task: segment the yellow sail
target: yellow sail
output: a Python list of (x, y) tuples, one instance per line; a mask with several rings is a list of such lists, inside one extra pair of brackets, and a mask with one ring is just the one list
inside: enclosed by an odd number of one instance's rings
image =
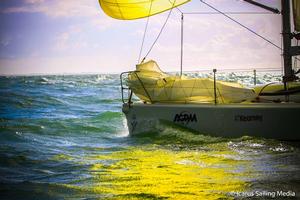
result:
[(293, 11), (294, 21), (295, 29), (296, 31), (300, 31), (300, 1), (298, 0), (293, 0)]
[[(137, 66), (136, 71), (129, 74), (128, 82), (129, 86), (138, 98), (145, 102), (154, 103), (158, 102), (171, 103), (204, 103), (214, 103), (214, 80), (207, 78), (191, 78), (183, 76), (178, 76), (170, 75), (161, 71), (156, 62), (152, 60), (138, 65)], [(216, 82), (217, 92), (217, 99), (218, 103), (232, 103), (249, 102), (256, 99), (257, 95), (252, 89), (245, 88), (237, 83), (218, 81)]]
[(124, 20), (129, 20), (142, 18), (150, 16), (166, 11), (190, 1), (191, 0), (99, 0), (100, 5), (104, 12), (108, 15), (113, 18)]

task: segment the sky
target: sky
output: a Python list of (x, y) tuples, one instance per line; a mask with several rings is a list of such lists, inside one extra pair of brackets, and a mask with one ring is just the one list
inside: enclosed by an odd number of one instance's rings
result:
[[(132, 20), (117, 20), (109, 17), (101, 9), (97, 0), (0, 0), (0, 74), (5, 75), (36, 74), (67, 74), (90, 73), (116, 73), (124, 71), (134, 70), (137, 64), (146, 22), (146, 19)], [(192, 71), (212, 69), (240, 69), (281, 68), (281, 51), (260, 38), (221, 15), (203, 14), (199, 15), (184, 15), (184, 46), (183, 67), (184, 71)], [(161, 36), (145, 60), (153, 59), (157, 62), (163, 71), (178, 71), (180, 67), (180, 21), (181, 15), (178, 10), (174, 9)], [(230, 16), (273, 42), (281, 47), (281, 16), (272, 14), (235, 14)], [(240, 0), (205, 0), (210, 4), (224, 12), (268, 12)], [(167, 12), (150, 18), (142, 53), (144, 57), (157, 35), (169, 12)], [(179, 8), (184, 12), (215, 12), (198, 0), (193, 0)], [(260, 0), (260, 2), (280, 9), (278, 0)]]

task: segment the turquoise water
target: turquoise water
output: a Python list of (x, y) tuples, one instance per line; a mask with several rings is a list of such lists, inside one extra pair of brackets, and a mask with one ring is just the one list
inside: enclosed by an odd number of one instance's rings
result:
[[(210, 137), (166, 126), (162, 132), (147, 133), (143, 135), (133, 137), (128, 135), (125, 118), (121, 111), (121, 100), (119, 80), (119, 75), (85, 75), (75, 76), (50, 76), (0, 77), (0, 193), (1, 199), (135, 199), (228, 199), (232, 198), (243, 199), (250, 196), (259, 199), (269, 199), (274, 197), (278, 199), (287, 199), (283, 194), (300, 197), (300, 155), (299, 143), (295, 143), (246, 137), (231, 139)], [(239, 81), (249, 85), (252, 83), (251, 75), (244, 75), (231, 73), (220, 75), (220, 79)], [(278, 79), (279, 75), (275, 77), (267, 73), (261, 74), (258, 80), (262, 83)], [(300, 130), (287, 130), (298, 134)], [(204, 73), (196, 76), (206, 76)]]

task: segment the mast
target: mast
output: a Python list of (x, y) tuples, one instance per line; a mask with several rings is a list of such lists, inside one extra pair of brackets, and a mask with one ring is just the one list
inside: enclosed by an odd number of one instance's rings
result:
[(291, 35), (290, 16), (290, 1), (288, 0), (281, 0), (282, 10), (281, 15), (282, 13), (282, 26), (283, 46), (283, 51), (284, 67), (284, 71), (283, 82), (285, 83), (291, 81), (293, 81), (295, 78), (292, 68), (292, 55), (290, 54), (291, 44)]
[(291, 20), (290, 9), (290, 1), (288, 0), (281, 0), (282, 10), (282, 25), (283, 45), (283, 49), (284, 67), (284, 71), (283, 82), (285, 83), (285, 87), (287, 82), (294, 81), (298, 79), (299, 78), (295, 76), (295, 73), (292, 67), (292, 56), (300, 55), (300, 46), (291, 46), (291, 41), (295, 35), (291, 33), (291, 25), (290, 18)]
[[(282, 10), (281, 12), (282, 16), (282, 26), (283, 46), (283, 50), (284, 68), (284, 72), (283, 81), (286, 88), (286, 83), (289, 82), (297, 80), (298, 78), (296, 77), (292, 67), (292, 56), (300, 55), (300, 46), (291, 46), (291, 41), (295, 36), (291, 32), (291, 25), (290, 4), (291, 0), (281, 0), (281, 4)], [(259, 3), (252, 0), (243, 0), (246, 2), (251, 4), (262, 8), (272, 12), (275, 13), (279, 13), (277, 9), (269, 7), (265, 5)]]

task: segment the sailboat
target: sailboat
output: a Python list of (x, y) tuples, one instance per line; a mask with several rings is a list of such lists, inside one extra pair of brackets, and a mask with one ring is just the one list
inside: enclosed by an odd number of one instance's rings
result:
[[(237, 83), (222, 82), (217, 80), (214, 72), (214, 78), (190, 78), (182, 75), (182, 68), (179, 76), (164, 73), (155, 61), (151, 60), (142, 62), (136, 65), (136, 70), (120, 74), (123, 104), (122, 111), (126, 116), (129, 132), (132, 135), (155, 130), (159, 127), (161, 123), (165, 123), (186, 128), (202, 134), (220, 137), (235, 137), (248, 136), (268, 138), (283, 140), (300, 140), (299, 122), (300, 108), (300, 82), (296, 72), (292, 66), (292, 58), (300, 54), (300, 46), (291, 46), (292, 38), (300, 39), (300, 2), (296, 0), (281, 0), (281, 14), (278, 10), (251, 0), (243, 1), (282, 15), (283, 58), (284, 62), (284, 74), (281, 84), (274, 85), (270, 84), (254, 88), (247, 88)], [(100, 5), (105, 13), (111, 17), (123, 20), (130, 20), (149, 17), (174, 8), (189, 2), (189, 0), (148, 0), (144, 1), (136, 0), (99, 0)], [(295, 32), (291, 33), (291, 11), (293, 11)], [(129, 90), (128, 100), (124, 98), (123, 90)], [(127, 87), (124, 86), (123, 76), (127, 76)], [(133, 94), (141, 100), (133, 102)]]

